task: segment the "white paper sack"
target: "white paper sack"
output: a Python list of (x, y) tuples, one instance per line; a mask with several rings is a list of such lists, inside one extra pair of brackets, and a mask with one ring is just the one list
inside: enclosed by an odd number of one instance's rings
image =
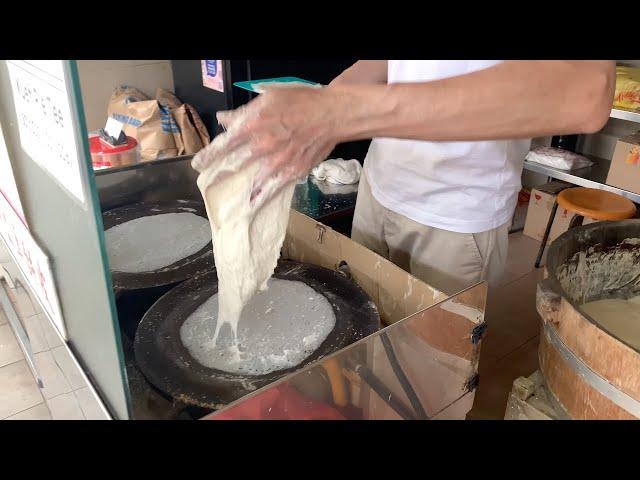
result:
[(561, 170), (573, 170), (587, 167), (593, 165), (593, 162), (581, 155), (565, 150), (549, 147), (538, 147), (533, 149), (527, 154), (526, 159), (528, 161), (537, 163)]
[(348, 185), (358, 183), (361, 175), (362, 167), (357, 159), (350, 160), (338, 159), (330, 159), (323, 162), (312, 170), (311, 173), (316, 179), (339, 185)]

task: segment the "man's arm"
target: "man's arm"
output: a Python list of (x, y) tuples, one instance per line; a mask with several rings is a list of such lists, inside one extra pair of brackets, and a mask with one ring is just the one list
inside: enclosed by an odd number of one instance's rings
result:
[(387, 84), (387, 60), (360, 60), (347, 69), (330, 83), (330, 86), (354, 84)]
[(458, 141), (524, 138), (561, 134), (593, 133), (602, 128), (610, 114), (615, 84), (615, 61), (508, 61), (496, 66), (468, 74), (430, 82), (369, 86), (337, 85), (325, 93), (332, 95), (339, 111), (336, 135), (338, 141), (343, 141), (377, 137), (387, 137), (439, 141)]
[(605, 124), (610, 114), (615, 86), (615, 63), (611, 61), (508, 61), (492, 67), (468, 74), (430, 82), (382, 85), (359, 83), (338, 82), (324, 89), (299, 88), (270, 89), (248, 104), (233, 112), (217, 112), (217, 118), (228, 130), (195, 156), (191, 165), (199, 170), (232, 154), (242, 164), (260, 161), (260, 172), (255, 181), (255, 192), (259, 192), (266, 179), (276, 177), (280, 186), (303, 176), (314, 166), (326, 158), (337, 143), (376, 137), (386, 137), (434, 141), (463, 141), (507, 139), (596, 132)]

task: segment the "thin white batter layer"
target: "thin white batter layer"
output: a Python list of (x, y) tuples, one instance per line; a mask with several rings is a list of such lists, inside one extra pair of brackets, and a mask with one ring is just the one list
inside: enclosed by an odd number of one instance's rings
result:
[[(254, 178), (260, 168), (257, 162), (245, 167), (240, 156), (230, 155), (221, 162), (215, 162), (200, 173), (197, 182), (204, 199), (212, 231), (214, 256), (218, 279), (219, 313), (214, 336), (215, 341), (222, 326), (229, 323), (234, 338), (243, 307), (257, 291), (265, 289), (267, 281), (274, 272), (286, 232), (290, 206), (295, 187), (294, 181), (286, 186), (258, 208), (250, 202)], [(269, 198), (269, 192), (274, 190), (278, 184), (272, 180), (262, 187), (265, 198)]]
[(170, 265), (194, 254), (207, 245), (211, 240), (211, 233), (208, 220), (192, 213), (171, 213), (147, 216), (132, 220), (108, 229), (105, 233), (106, 246), (111, 270), (120, 272), (135, 273), (154, 271)]
[(640, 350), (640, 295), (627, 300), (621, 299), (605, 299), (586, 303), (582, 305), (582, 310), (590, 316), (595, 321), (604, 327), (605, 329), (636, 349)]
[(310, 355), (318, 348), (335, 326), (336, 318), (330, 303), (326, 298), (302, 282), (271, 278), (268, 282), (268, 290), (260, 292), (251, 298), (242, 312), (237, 335), (237, 345), (229, 345), (226, 329), (222, 331), (219, 341), (215, 347), (212, 341), (218, 316), (218, 295), (214, 295), (201, 305), (182, 325), (180, 332), (182, 342), (196, 360), (207, 367), (237, 374), (260, 375), (296, 366)]

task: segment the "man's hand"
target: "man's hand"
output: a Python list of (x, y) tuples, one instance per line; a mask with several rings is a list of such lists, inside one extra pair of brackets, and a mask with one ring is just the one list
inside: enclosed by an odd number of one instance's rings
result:
[(219, 136), (193, 159), (192, 164), (195, 169), (201, 171), (213, 162), (218, 162), (224, 157), (235, 155), (238, 162), (247, 165), (251, 162), (260, 162), (260, 168), (255, 178), (252, 200), (259, 196), (267, 180), (272, 178), (276, 179), (275, 192), (287, 184), (306, 175), (314, 167), (326, 158), (338, 142), (337, 127), (341, 117), (339, 95), (328, 89), (298, 88), (270, 88), (248, 104), (233, 111), (218, 112), (217, 118), (227, 131)]

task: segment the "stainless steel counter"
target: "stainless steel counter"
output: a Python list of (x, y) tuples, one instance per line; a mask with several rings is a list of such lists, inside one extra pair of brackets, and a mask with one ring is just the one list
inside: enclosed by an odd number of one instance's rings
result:
[[(138, 201), (166, 201), (179, 198), (201, 201), (201, 196), (196, 184), (197, 173), (190, 166), (191, 155), (173, 159), (161, 160), (120, 168), (96, 171), (96, 180), (102, 209), (106, 210)], [(317, 220), (322, 221), (348, 215), (354, 210), (357, 193), (357, 184), (350, 186), (334, 185), (324, 182), (318, 182), (310, 177), (305, 182), (297, 185), (292, 203), (292, 208)]]
[(292, 208), (317, 220), (325, 220), (349, 214), (354, 211), (357, 194), (357, 189), (358, 185), (334, 185), (324, 182), (318, 182), (310, 176), (306, 182), (297, 185), (294, 193), (294, 197), (292, 203)]

